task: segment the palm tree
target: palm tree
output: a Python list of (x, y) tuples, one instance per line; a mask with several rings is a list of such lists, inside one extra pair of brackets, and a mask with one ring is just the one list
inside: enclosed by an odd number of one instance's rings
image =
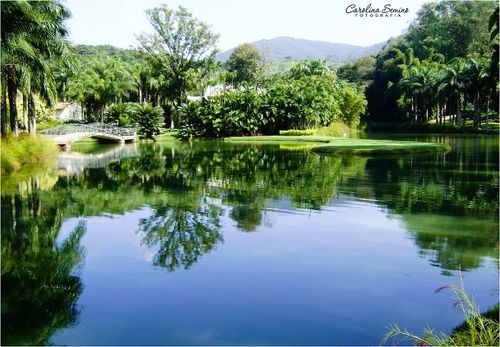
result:
[(455, 58), (449, 64), (444, 67), (445, 71), (444, 75), (440, 83), (439, 88), (440, 93), (447, 95), (450, 100), (450, 105), (454, 104), (456, 108), (456, 115), (455, 124), (460, 127), (462, 125), (461, 110), (461, 105), (462, 93), (464, 89), (464, 82), (463, 73), (465, 66), (464, 60), (460, 58)]
[(402, 78), (398, 85), (401, 90), (402, 90), (403, 96), (406, 100), (410, 100), (411, 110), (413, 114), (413, 120), (418, 121), (420, 117), (419, 110), (421, 113), (424, 109), (424, 105), (419, 103), (422, 95), (423, 95), (426, 82), (426, 77), (422, 70), (419, 66), (414, 66), (409, 69), (405, 70)]
[(71, 99), (80, 102), (87, 111), (87, 119), (90, 119), (91, 114), (102, 122), (104, 118), (104, 111), (107, 105), (113, 103), (122, 102), (124, 98), (128, 98), (131, 92), (135, 91), (137, 83), (134, 79), (129, 67), (119, 60), (107, 58), (102, 60), (90, 60), (75, 73), (75, 77), (70, 80), (67, 85), (67, 96)]
[[(37, 79), (42, 83), (37, 85), (40, 88), (29, 89), (29, 98), (33, 99), (32, 94), (41, 91), (46, 88), (42, 85), (47, 81), (50, 70), (46, 60), (53, 56), (65, 56), (68, 51), (67, 45), (62, 39), (68, 31), (62, 22), (69, 17), (69, 12), (58, 0), (34, 1), (19, 0), (3, 2), (1, 8), (1, 43), (2, 57), (1, 62), (2, 84), (7, 86), (10, 110), (10, 126), (12, 134), (17, 135), (17, 114), (16, 99), (19, 74), (21, 70), (26, 74), (37, 74)], [(1, 100), (6, 100), (4, 94)]]
[(466, 63), (463, 74), (467, 85), (467, 91), (469, 91), (472, 97), (474, 108), (474, 127), (477, 128), (481, 126), (480, 107), (481, 100), (480, 99), (481, 92), (487, 92), (489, 88), (489, 68), (488, 59), (484, 58), (478, 59), (471, 58), (466, 61)]

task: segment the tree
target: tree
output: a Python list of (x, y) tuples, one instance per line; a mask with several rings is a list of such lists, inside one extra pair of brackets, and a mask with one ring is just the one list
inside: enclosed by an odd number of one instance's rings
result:
[(237, 85), (246, 82), (252, 84), (254, 84), (258, 81), (262, 74), (263, 66), (263, 62), (259, 51), (255, 47), (250, 44), (244, 44), (237, 46), (228, 59), (226, 63), (227, 70), (232, 73), (232, 83)]
[(477, 54), (481, 55), (489, 51), (489, 46), (488, 18), (495, 8), (495, 2), (481, 1), (441, 1), (443, 2), (425, 4), (418, 13), (416, 19), (410, 26), (404, 39), (415, 51), (416, 56), (422, 59), (434, 53), (442, 53), (448, 62), (455, 57), (465, 58), (468, 54)]
[[(169, 85), (163, 93), (172, 100), (178, 120), (178, 111), (185, 99), (185, 93), (197, 73), (206, 66), (215, 58), (216, 50), (215, 45), (219, 36), (211, 32), (209, 26), (195, 18), (186, 8), (180, 6), (176, 11), (169, 9), (166, 4), (147, 11), (150, 22), (156, 32), (152, 34), (142, 34), (138, 38), (143, 50), (147, 55), (152, 63), (159, 69)], [(175, 124), (172, 118), (171, 127)]]
[(470, 95), (473, 101), (474, 113), (474, 127), (478, 129), (481, 125), (481, 113), (480, 115), (481, 97), (482, 94), (488, 94), (488, 90), (490, 77), (488, 73), (489, 71), (489, 63), (487, 58), (477, 59), (471, 58), (466, 60), (466, 64), (463, 72), (466, 85), (467, 85), (467, 91)]
[[(47, 94), (46, 82), (50, 77), (50, 69), (46, 59), (52, 56), (64, 56), (68, 51), (66, 44), (62, 39), (68, 31), (62, 22), (69, 17), (69, 11), (57, 0), (37, 1), (11, 1), (2, 3), (1, 10), (1, 44), (2, 56), (1, 60), (2, 78), (2, 84), (7, 86), (10, 110), (10, 126), (12, 134), (17, 135), (17, 117), (16, 96), (18, 88), (19, 74), (22, 69), (26, 77), (37, 74), (33, 80), (41, 83), (26, 84), (29, 88), (29, 103), (34, 107), (33, 93)], [(2, 99), (4, 105), (6, 98), (3, 94)], [(6, 129), (2, 126), (3, 136)], [(6, 122), (2, 120), (2, 125)]]
[(455, 123), (459, 128), (462, 124), (462, 116), (461, 112), (462, 106), (462, 95), (464, 90), (464, 86), (463, 73), (465, 66), (464, 60), (460, 58), (455, 58), (452, 62), (444, 67), (445, 73), (441, 81), (440, 89), (444, 94), (449, 96), (450, 100), (450, 105), (455, 105), (456, 114)]
[(90, 60), (77, 71), (74, 78), (69, 81), (67, 85), (67, 95), (70, 99), (81, 102), (87, 112), (87, 119), (91, 119), (94, 117), (102, 121), (104, 120), (104, 111), (106, 106), (112, 103), (116, 103), (129, 96), (131, 92), (136, 89), (131, 71), (131, 66), (116, 58), (112, 59), (111, 58), (99, 59), (95, 58)]
[(375, 77), (376, 67), (375, 69), (376, 59), (372, 56), (366, 56), (358, 59), (354, 64), (348, 63), (344, 65), (339, 68), (337, 73), (340, 78), (348, 80), (349, 82), (356, 83), (363, 85), (367, 87), (371, 85)]

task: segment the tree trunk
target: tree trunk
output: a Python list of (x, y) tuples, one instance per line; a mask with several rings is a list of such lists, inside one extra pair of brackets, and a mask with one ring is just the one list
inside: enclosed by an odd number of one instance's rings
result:
[(415, 95), (413, 95), (412, 98), (414, 115), (414, 121), (417, 122), (418, 117), (417, 113), (418, 113), (417, 107), (417, 103)]
[(489, 125), (489, 96), (487, 97), (486, 106), (486, 126), (488, 129)]
[(16, 102), (17, 90), (17, 83), (16, 79), (15, 66), (10, 63), (7, 67), (7, 83), (8, 93), (10, 112), (10, 126), (11, 132), (13, 136), (17, 136), (18, 132), (17, 125), (17, 117), (18, 115)]
[(475, 94), (473, 102), (474, 106), (474, 128), (478, 129), (481, 125), (480, 105), (480, 98), (479, 91)]
[(28, 127), (28, 121), (27, 117), (28, 111), (28, 98), (26, 94), (27, 93), (23, 93), (23, 130), (25, 130), (26, 131)]
[(457, 106), (456, 121), (456, 125), (457, 127), (461, 127), (462, 126), (461, 107), (461, 100), (459, 92), (457, 95)]
[(36, 107), (34, 98), (33, 94), (29, 94), (28, 105), (28, 131), (31, 135), (36, 133), (36, 128), (35, 107)]
[(7, 97), (6, 90), (2, 84), (2, 98), (1, 107), (0, 122), (0, 126), (1, 136), (5, 137), (7, 133), (6, 123), (7, 109), (6, 104), (7, 106)]
[(138, 88), (138, 99), (139, 103), (142, 103), (142, 89), (140, 88)]

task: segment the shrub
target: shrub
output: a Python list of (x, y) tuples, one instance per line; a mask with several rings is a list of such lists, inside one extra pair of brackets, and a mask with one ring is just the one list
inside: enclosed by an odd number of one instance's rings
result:
[(289, 130), (280, 130), (279, 133), (280, 135), (287, 136), (302, 136), (313, 135), (317, 133), (317, 129), (307, 129), (303, 130), (291, 129)]
[(260, 112), (260, 109), (262, 100), (256, 91), (252, 90), (246, 90), (242, 91), (228, 91), (217, 97), (209, 98), (205, 98), (200, 101), (188, 102), (181, 110), (181, 126), (179, 132), (180, 137), (198, 136), (211, 137), (224, 137), (234, 135), (251, 135), (258, 132), (263, 123), (263, 116)]
[(127, 116), (130, 120), (130, 123), (135, 125), (137, 128), (138, 134), (146, 138), (150, 139), (154, 139), (154, 136), (160, 134), (160, 127), (162, 123), (163, 119), (163, 112), (162, 108), (158, 107), (153, 107), (152, 105), (144, 103), (132, 103), (127, 105), (126, 112)]
[(131, 104), (125, 103), (119, 103), (115, 104), (111, 104), (105, 111), (104, 116), (104, 122), (110, 124), (118, 126), (127, 127), (132, 125), (129, 118), (129, 112), (127, 112), (127, 107)]

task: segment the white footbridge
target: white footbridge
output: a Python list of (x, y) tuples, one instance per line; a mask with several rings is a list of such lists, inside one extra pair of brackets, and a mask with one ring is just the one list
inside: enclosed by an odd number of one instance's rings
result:
[(135, 128), (126, 128), (100, 123), (91, 123), (89, 124), (64, 124), (44, 131), (41, 133), (48, 136), (65, 150), (69, 149), (71, 144), (79, 140), (86, 138), (94, 138), (102, 142), (113, 142), (118, 143), (135, 142), (137, 135)]

